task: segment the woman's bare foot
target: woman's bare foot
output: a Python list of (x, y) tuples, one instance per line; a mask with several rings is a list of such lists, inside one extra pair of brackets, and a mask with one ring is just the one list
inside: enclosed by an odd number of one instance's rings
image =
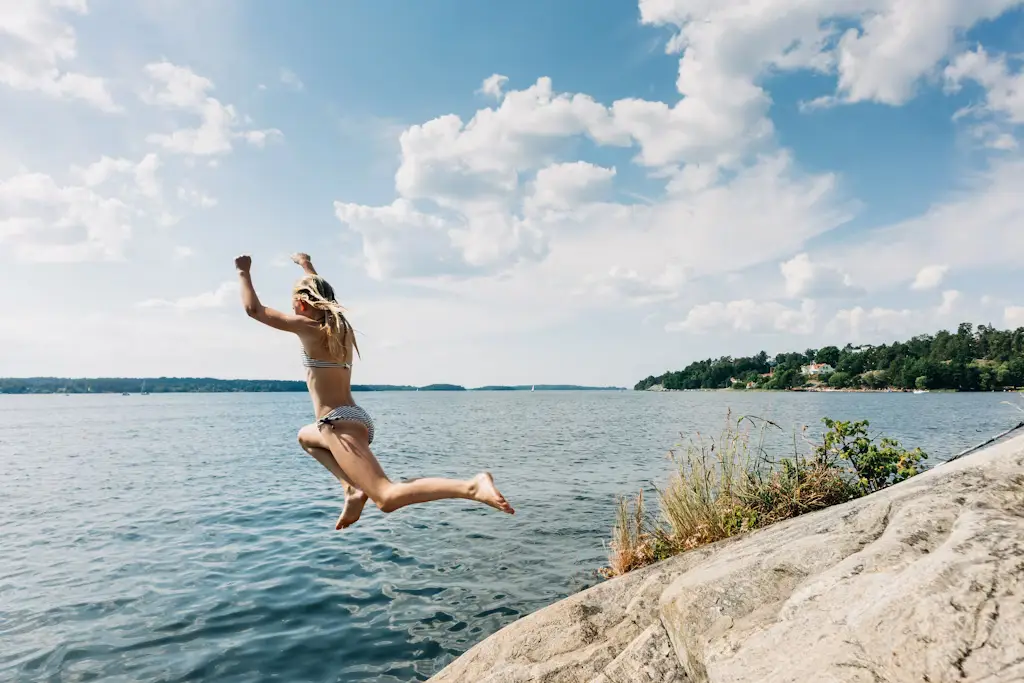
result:
[(344, 529), (355, 523), (360, 517), (363, 509), (368, 499), (367, 495), (363, 492), (354, 488), (348, 488), (343, 509), (336, 523), (336, 530)]
[(514, 510), (498, 490), (494, 483), (492, 475), (488, 472), (482, 472), (473, 479), (472, 494), (472, 499), (486, 504), (500, 511), (510, 514), (514, 514)]

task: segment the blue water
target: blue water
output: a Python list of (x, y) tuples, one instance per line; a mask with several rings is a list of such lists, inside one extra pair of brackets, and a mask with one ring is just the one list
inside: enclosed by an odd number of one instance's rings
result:
[(0, 396), (0, 680), (53, 681), (421, 681), (499, 627), (596, 582), (617, 497), (663, 479), (669, 464), (663, 454), (685, 433), (719, 431), (726, 412), (769, 416), (790, 429), (808, 423), (816, 433), (821, 416), (871, 419), (872, 428), (943, 459), (1016, 423), (1023, 416), (1001, 402), (1018, 398), (1008, 394), (803, 394), (716, 392), (654, 393), (416, 393), (359, 394), (378, 422), (375, 450), (390, 476), (467, 476), (487, 467), (518, 512), (513, 518), (465, 501), (432, 503), (385, 515), (370, 507), (359, 524), (345, 532), (332, 531), (341, 503), (340, 488), (322, 467), (298, 449), (294, 433), (311, 418), (308, 398), (301, 394)]

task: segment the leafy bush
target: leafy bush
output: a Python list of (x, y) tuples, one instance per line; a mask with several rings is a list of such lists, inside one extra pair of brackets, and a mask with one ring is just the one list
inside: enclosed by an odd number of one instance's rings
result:
[(907, 452), (895, 440), (884, 438), (877, 442), (867, 436), (868, 421), (845, 422), (824, 418), (825, 431), (820, 444), (813, 444), (809, 454), (801, 454), (794, 437), (792, 457), (774, 461), (764, 447), (769, 428), (782, 429), (768, 420), (746, 416), (733, 423), (729, 417), (718, 440), (698, 434), (668, 452), (676, 468), (664, 489), (658, 492), (660, 516), (654, 519), (645, 513), (642, 490), (631, 503), (621, 498), (610, 547), (609, 566), (600, 571), (606, 577), (616, 576), (691, 549), (810, 512), (839, 504), (914, 476), (926, 456), (919, 448)]
[(920, 448), (909, 451), (901, 447), (898, 441), (884, 437), (877, 443), (867, 435), (868, 420), (852, 422), (836, 421), (827, 417), (822, 419), (827, 429), (823, 437), (823, 443), (814, 447), (815, 459), (831, 468), (840, 460), (848, 462), (856, 479), (854, 483), (863, 494), (871, 493), (918, 474), (918, 465), (928, 457)]
[(830, 375), (828, 383), (832, 388), (845, 388), (849, 386), (851, 381), (851, 375), (845, 372), (835, 372)]

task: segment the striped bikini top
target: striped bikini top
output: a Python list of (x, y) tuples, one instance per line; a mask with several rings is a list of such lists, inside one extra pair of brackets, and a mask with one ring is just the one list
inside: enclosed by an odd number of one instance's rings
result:
[(315, 359), (310, 357), (303, 347), (302, 352), (302, 365), (308, 368), (338, 368), (349, 369), (352, 367), (350, 362), (338, 362)]

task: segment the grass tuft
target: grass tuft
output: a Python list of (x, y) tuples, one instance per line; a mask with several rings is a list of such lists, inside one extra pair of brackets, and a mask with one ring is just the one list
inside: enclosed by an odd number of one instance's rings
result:
[(824, 419), (827, 429), (821, 445), (815, 445), (804, 455), (794, 435), (792, 457), (773, 461), (764, 445), (771, 430), (782, 430), (773, 421), (746, 416), (734, 422), (729, 415), (718, 439), (695, 435), (668, 452), (675, 468), (664, 489), (657, 491), (659, 514), (656, 518), (645, 511), (643, 490), (634, 499), (620, 499), (610, 547), (608, 566), (600, 571), (608, 579), (686, 551), (726, 538), (847, 501), (918, 473), (915, 465), (926, 457), (920, 450), (906, 451), (892, 440), (883, 439), (880, 447), (866, 436), (867, 422), (840, 422)]

